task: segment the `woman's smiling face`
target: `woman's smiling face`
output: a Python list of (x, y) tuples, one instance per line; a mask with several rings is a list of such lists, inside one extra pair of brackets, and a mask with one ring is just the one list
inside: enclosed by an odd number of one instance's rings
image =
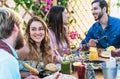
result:
[(41, 22), (37, 21), (33, 21), (31, 25), (30, 26), (30, 35), (31, 39), (35, 41), (37, 43), (41, 43), (41, 42), (44, 38), (45, 37), (45, 33), (44, 28)]

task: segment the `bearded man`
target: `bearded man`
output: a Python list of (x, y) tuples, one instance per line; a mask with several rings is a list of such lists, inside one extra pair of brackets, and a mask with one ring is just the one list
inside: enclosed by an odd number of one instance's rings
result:
[(94, 23), (88, 31), (87, 35), (86, 33), (86, 38), (81, 42), (81, 46), (83, 46), (83, 48), (86, 47), (92, 47), (103, 48), (103, 49), (108, 47), (109, 46), (113, 46), (117, 48), (120, 48), (120, 19), (113, 17), (109, 15), (108, 14), (108, 6), (106, 1), (104, 0), (95, 0), (91, 3), (92, 5), (92, 13), (96, 22)]

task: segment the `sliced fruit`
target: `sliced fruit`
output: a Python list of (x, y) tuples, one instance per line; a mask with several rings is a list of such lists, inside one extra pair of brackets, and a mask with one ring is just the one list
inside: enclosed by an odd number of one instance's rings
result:
[(73, 66), (81, 66), (83, 64), (80, 62), (75, 62), (74, 61)]
[(111, 52), (112, 51), (116, 49), (114, 46), (109, 46), (108, 48), (107, 46), (107, 51)]

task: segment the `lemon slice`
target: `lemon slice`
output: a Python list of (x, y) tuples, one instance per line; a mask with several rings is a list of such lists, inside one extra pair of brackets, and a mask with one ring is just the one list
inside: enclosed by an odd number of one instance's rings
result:
[(81, 66), (83, 64), (80, 62), (75, 62), (74, 61), (73, 66)]
[(110, 52), (116, 49), (114, 46), (111, 46), (107, 47), (107, 50)]

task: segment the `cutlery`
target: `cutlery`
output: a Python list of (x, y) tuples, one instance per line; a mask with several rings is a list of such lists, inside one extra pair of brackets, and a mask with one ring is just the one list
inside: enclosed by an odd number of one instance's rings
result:
[(108, 37), (104, 35), (104, 36), (101, 37), (96, 40), (98, 41), (106, 37)]

